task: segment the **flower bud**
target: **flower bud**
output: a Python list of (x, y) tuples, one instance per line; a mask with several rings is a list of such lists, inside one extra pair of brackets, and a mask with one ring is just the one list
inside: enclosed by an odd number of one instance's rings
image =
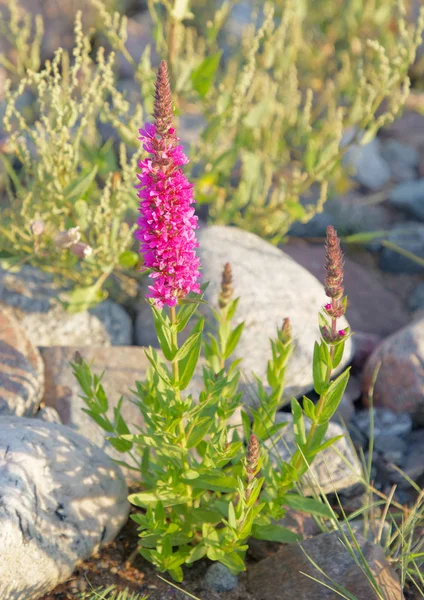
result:
[(79, 351), (75, 351), (73, 358), (73, 362), (78, 365), (82, 365), (83, 363), (83, 358), (80, 352)]
[(93, 251), (92, 247), (87, 244), (82, 242), (77, 242), (79, 243), (74, 244), (70, 247), (70, 251), (74, 254), (80, 259), (84, 259), (91, 255)]
[(258, 468), (258, 464), (260, 448), (259, 441), (256, 435), (252, 434), (249, 440), (246, 459), (247, 469), (249, 479), (253, 478), (256, 473)]
[(281, 330), (279, 330), (278, 335), (279, 338), (281, 342), (285, 344), (286, 343), (290, 342), (292, 338), (292, 330), (290, 320), (287, 316), (285, 319), (284, 317), (283, 324)]
[(336, 230), (332, 226), (328, 226), (327, 230), (326, 245), (325, 270), (325, 292), (328, 297), (334, 300), (341, 300), (344, 294), (343, 281), (343, 256)]
[(224, 308), (227, 306), (233, 295), (234, 290), (232, 284), (233, 280), (232, 275), (232, 269), (230, 263), (226, 263), (223, 270), (222, 275), (221, 284), (221, 288), (219, 296), (219, 304), (220, 308)]
[(58, 249), (64, 249), (69, 248), (80, 241), (81, 235), (79, 231), (79, 227), (75, 227), (67, 230), (58, 232), (55, 237), (55, 244)]
[(41, 220), (36, 220), (31, 223), (30, 228), (33, 235), (38, 236), (42, 235), (44, 231), (44, 222)]

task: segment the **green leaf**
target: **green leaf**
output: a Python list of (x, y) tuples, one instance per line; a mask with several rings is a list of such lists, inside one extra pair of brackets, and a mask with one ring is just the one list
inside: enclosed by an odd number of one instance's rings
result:
[(192, 549), (186, 561), (187, 564), (191, 564), (196, 561), (201, 559), (202, 558), (206, 555), (206, 546), (203, 544), (199, 544), (192, 548)]
[(334, 369), (338, 367), (342, 359), (344, 351), (345, 345), (345, 341), (341, 342), (335, 346), (334, 352), (334, 356), (332, 361), (332, 365)]
[(82, 411), (86, 413), (103, 429), (108, 432), (111, 433), (114, 431), (113, 426), (108, 419), (103, 417), (96, 412), (88, 409), (82, 408)]
[(139, 258), (138, 254), (130, 250), (126, 250), (120, 254), (118, 259), (120, 266), (121, 266), (126, 269), (132, 269), (138, 264)]
[(245, 565), (244, 561), (240, 555), (235, 552), (226, 552), (223, 557), (219, 559), (220, 564), (221, 563), (229, 569), (232, 574), (236, 574), (241, 572), (245, 570)]
[(268, 525), (254, 525), (252, 529), (252, 537), (256, 539), (284, 543), (293, 543), (298, 541), (302, 538), (298, 534), (294, 533), (290, 530), (280, 525), (274, 524)]
[(347, 385), (349, 378), (350, 367), (341, 374), (338, 378), (331, 383), (326, 393), (322, 411), (318, 419), (318, 423), (321, 424), (328, 422), (337, 410)]
[(286, 494), (284, 497), (284, 504), (288, 506), (293, 509), (303, 512), (333, 519), (333, 513), (327, 505), (320, 501), (313, 498), (306, 498), (297, 494)]
[(177, 350), (173, 343), (171, 330), (169, 325), (164, 317), (161, 309), (157, 309), (155, 306), (151, 305), (153, 316), (154, 323), (157, 336), (160, 346), (164, 355), (167, 360), (171, 361), (174, 359), (176, 351)]
[(225, 359), (228, 359), (233, 352), (237, 345), (243, 331), (244, 326), (244, 322), (242, 322), (232, 331), (228, 338), (225, 349)]
[(228, 522), (231, 528), (236, 529), (237, 525), (237, 520), (236, 518), (234, 504), (230, 501), (228, 505)]
[(183, 331), (191, 318), (198, 308), (200, 300), (202, 300), (203, 294), (199, 295), (195, 294), (196, 298), (192, 298), (195, 302), (185, 304), (179, 308), (177, 318), (177, 331), (179, 332)]
[(212, 85), (221, 59), (222, 51), (219, 51), (205, 58), (200, 64), (192, 73), (191, 80), (194, 90), (203, 98), (205, 97)]
[(131, 450), (133, 446), (134, 445), (130, 442), (116, 437), (110, 437), (106, 438), (113, 447), (119, 452), (125, 453)]
[(150, 363), (155, 370), (159, 376), (166, 384), (168, 386), (172, 388), (173, 386), (172, 382), (165, 368), (158, 357), (156, 352), (154, 352), (152, 348), (145, 348), (145, 354)]
[[(196, 339), (195, 343), (192, 347), (187, 356), (179, 362), (179, 386), (180, 390), (184, 390), (190, 382), (197, 364), (200, 354), (202, 338), (200, 334)], [(203, 330), (204, 320), (202, 317), (194, 329), (199, 333)]]
[(306, 454), (308, 458), (321, 452), (329, 447), (345, 436), (342, 433), (341, 435), (333, 437), (334, 438), (329, 439), (321, 445), (315, 446)]
[(107, 292), (98, 287), (98, 283), (87, 287), (77, 287), (73, 289), (65, 303), (66, 309), (69, 312), (73, 314), (85, 311), (95, 306), (107, 297)]
[(190, 432), (187, 439), (187, 448), (192, 448), (198, 445), (198, 444), (204, 437), (208, 432), (214, 422), (213, 418), (208, 416), (208, 417), (199, 418), (191, 428)]
[(98, 402), (100, 410), (99, 412), (104, 413), (106, 413), (108, 409), (108, 399), (104, 390), (103, 386), (99, 383), (95, 390), (96, 398)]
[(317, 394), (321, 395), (324, 391), (326, 387), (327, 364), (322, 362), (322, 358), (320, 350), (320, 344), (316, 341), (314, 345), (313, 360), (313, 374), (314, 388)]
[(82, 197), (86, 193), (93, 182), (96, 176), (98, 168), (96, 165), (92, 170), (87, 173), (83, 173), (78, 177), (73, 180), (64, 190), (64, 195), (70, 202), (74, 202)]
[(305, 413), (307, 417), (313, 421), (315, 420), (315, 413), (316, 411), (314, 403), (308, 398), (305, 395), (303, 398), (303, 408)]
[(198, 339), (201, 334), (200, 332), (196, 332), (189, 336), (182, 346), (178, 350), (175, 355), (173, 360), (182, 361), (192, 350), (194, 346), (198, 343)]
[(223, 475), (220, 473), (215, 473), (211, 472), (209, 473), (205, 473), (201, 475), (192, 484), (194, 488), (198, 488), (212, 491), (221, 492), (235, 492), (237, 488), (237, 479), (234, 477)]
[(242, 422), (244, 437), (247, 441), (250, 437), (251, 429), (251, 426), (250, 419), (247, 413), (243, 410), (242, 409), (241, 414)]

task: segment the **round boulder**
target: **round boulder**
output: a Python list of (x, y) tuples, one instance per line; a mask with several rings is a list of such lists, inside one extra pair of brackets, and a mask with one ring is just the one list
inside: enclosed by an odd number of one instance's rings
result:
[(63, 426), (34, 419), (7, 417), (0, 419), (0, 597), (9, 600), (37, 600), (69, 577), (78, 562), (91, 556), (101, 545), (113, 540), (126, 521), (128, 515), (127, 488), (119, 469), (109, 457), (83, 437)]
[[(211, 308), (217, 308), (222, 272), (225, 263), (231, 263), (233, 275), (234, 296), (240, 298), (234, 324), (244, 321), (246, 325), (233, 357), (242, 359), (241, 367), (249, 383), (253, 381), (253, 373), (266, 382), (267, 362), (271, 355), (270, 338), (274, 338), (285, 317), (289, 317), (292, 325), (295, 347), (286, 373), (286, 396), (301, 395), (313, 388), (312, 371), (312, 361), (314, 341), (319, 338), (318, 313), (327, 301), (322, 284), (304, 268), (278, 248), (257, 236), (237, 228), (220, 226), (200, 228), (198, 235), (200, 246), (198, 253), (201, 261), (202, 281), (210, 283), (204, 296)], [(136, 326), (136, 338), (139, 345), (157, 345), (150, 307), (145, 303), (139, 309)], [(340, 369), (346, 365), (352, 354), (352, 342), (348, 340)], [(256, 399), (253, 391), (244, 395), (254, 403)], [(347, 323), (344, 319), (340, 321), (340, 327), (345, 327)], [(210, 316), (210, 310), (206, 307), (205, 312)]]

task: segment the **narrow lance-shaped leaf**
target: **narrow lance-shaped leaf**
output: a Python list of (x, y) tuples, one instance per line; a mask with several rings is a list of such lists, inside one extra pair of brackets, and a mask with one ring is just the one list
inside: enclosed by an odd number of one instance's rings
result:
[(336, 411), (341, 401), (349, 379), (350, 368), (349, 368), (344, 372), (335, 380), (331, 383), (325, 395), (325, 399), (322, 411), (318, 419), (319, 424), (329, 421)]

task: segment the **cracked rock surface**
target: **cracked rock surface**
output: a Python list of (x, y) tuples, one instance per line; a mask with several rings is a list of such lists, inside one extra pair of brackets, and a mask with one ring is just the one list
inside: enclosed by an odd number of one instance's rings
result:
[(15, 417), (1, 417), (0, 423), (0, 598), (10, 600), (35, 600), (68, 578), (72, 573), (78, 561), (88, 558), (103, 544), (112, 541), (126, 521), (128, 515), (127, 488), (119, 468), (102, 451), (80, 435), (63, 426), (38, 420)]
[(44, 366), (39, 352), (28, 339), (10, 310), (6, 309), (0, 311), (0, 417), (5, 415), (26, 416), (33, 416), (38, 409), (42, 398), (44, 387)]

